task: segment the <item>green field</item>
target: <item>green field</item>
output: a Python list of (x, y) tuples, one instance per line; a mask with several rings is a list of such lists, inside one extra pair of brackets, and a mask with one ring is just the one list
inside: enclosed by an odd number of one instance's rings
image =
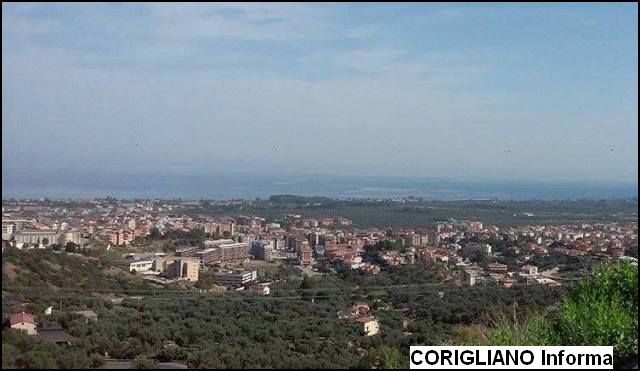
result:
[(529, 224), (599, 223), (622, 222), (637, 222), (638, 218), (637, 212), (638, 206), (637, 199), (619, 200), (537, 201), (416, 201), (410, 202), (376, 201), (345, 201), (320, 198), (292, 197), (285, 198), (272, 198), (273, 201), (246, 201), (240, 204), (224, 205), (204, 203), (200, 206), (186, 208), (185, 213), (191, 215), (254, 215), (264, 217), (270, 220), (278, 220), (289, 214), (299, 214), (307, 217), (320, 218), (330, 216), (342, 216), (353, 220), (354, 226), (362, 228), (371, 227), (429, 227), (438, 222), (451, 219), (464, 220), (479, 220), (487, 224), (510, 226)]

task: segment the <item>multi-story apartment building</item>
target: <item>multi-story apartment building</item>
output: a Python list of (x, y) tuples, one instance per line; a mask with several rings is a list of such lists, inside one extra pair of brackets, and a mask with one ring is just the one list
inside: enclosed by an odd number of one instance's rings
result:
[[(197, 252), (195, 256), (199, 257), (203, 265), (204, 264), (214, 264), (236, 262), (240, 262), (249, 258), (249, 244), (244, 242), (240, 243), (228, 243), (214, 244), (215, 247), (206, 248), (203, 250)], [(210, 242), (214, 241), (205, 241), (204, 246), (211, 246)]]
[(298, 257), (300, 265), (307, 266), (311, 265), (312, 263), (312, 250), (307, 241), (304, 241), (304, 242), (298, 251)]
[(257, 271), (235, 271), (219, 272), (215, 273), (216, 280), (219, 284), (227, 286), (241, 286), (253, 282), (257, 281)]

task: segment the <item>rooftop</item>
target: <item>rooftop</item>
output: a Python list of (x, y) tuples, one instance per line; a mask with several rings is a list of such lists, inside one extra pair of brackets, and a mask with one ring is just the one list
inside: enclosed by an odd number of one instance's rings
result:
[(35, 324), (35, 316), (32, 315), (24, 312), (16, 314), (11, 315), (11, 316), (9, 321), (11, 326), (18, 323), (24, 322), (28, 323)]
[(61, 343), (69, 343), (77, 341), (78, 339), (72, 336), (62, 329), (56, 328), (50, 329), (39, 329), (37, 334), (35, 336), (37, 339), (48, 343), (52, 343), (56, 344)]

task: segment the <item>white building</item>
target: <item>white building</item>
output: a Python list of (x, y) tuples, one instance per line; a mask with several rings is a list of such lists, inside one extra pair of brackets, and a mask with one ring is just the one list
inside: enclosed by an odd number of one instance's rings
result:
[(239, 271), (219, 272), (215, 273), (215, 277), (217, 282), (222, 285), (227, 286), (239, 286), (244, 285), (251, 282), (255, 282), (257, 279), (257, 271)]
[(153, 265), (153, 260), (139, 260), (137, 261), (131, 262), (129, 265), (129, 271), (132, 272), (134, 271), (139, 272), (143, 272), (152, 269)]

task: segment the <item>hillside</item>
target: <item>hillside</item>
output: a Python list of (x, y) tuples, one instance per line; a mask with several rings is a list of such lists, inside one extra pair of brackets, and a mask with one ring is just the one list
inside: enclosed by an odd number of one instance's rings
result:
[(149, 287), (145, 282), (115, 264), (115, 259), (106, 254), (94, 253), (90, 255), (59, 253), (49, 250), (41, 250), (37, 249), (24, 251), (9, 249), (3, 256), (2, 280), (3, 284), (3, 289), (8, 288), (26, 287), (31, 288), (45, 288), (56, 290), (63, 288), (67, 290), (71, 289), (124, 290), (135, 288), (144, 288)]

